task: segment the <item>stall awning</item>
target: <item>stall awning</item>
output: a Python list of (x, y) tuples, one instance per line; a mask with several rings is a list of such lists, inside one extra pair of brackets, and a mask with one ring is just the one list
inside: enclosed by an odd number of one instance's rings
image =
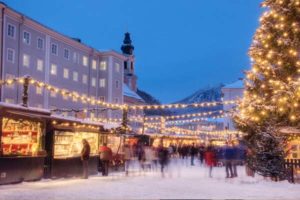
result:
[(52, 118), (48, 115), (39, 114), (33, 113), (29, 113), (17, 111), (7, 111), (8, 114), (11, 114), (25, 117), (35, 119), (39, 119), (41, 120), (46, 119), (50, 119)]

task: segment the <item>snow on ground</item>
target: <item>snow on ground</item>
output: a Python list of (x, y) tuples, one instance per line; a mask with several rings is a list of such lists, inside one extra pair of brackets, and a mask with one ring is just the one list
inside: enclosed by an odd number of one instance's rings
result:
[(174, 161), (163, 178), (159, 171), (145, 172), (139, 171), (137, 167), (133, 167), (129, 176), (125, 176), (123, 172), (115, 173), (111, 173), (107, 178), (100, 175), (92, 176), (87, 180), (81, 179), (74, 179), (44, 180), (36, 182), (30, 182), (12, 185), (0, 186), (0, 200), (9, 200), (13, 199), (17, 200), (54, 199), (56, 200), (65, 199), (75, 200), (80, 199), (159, 199), (163, 198), (167, 199), (196, 199), (290, 199), (300, 199), (300, 184), (291, 184), (287, 182), (274, 182), (258, 177), (252, 178), (245, 175), (244, 167), (238, 167), (239, 177), (232, 179), (225, 179), (225, 169), (221, 167), (213, 169), (213, 178), (208, 177), (208, 169), (200, 165), (190, 166), (188, 162), (178, 161)]

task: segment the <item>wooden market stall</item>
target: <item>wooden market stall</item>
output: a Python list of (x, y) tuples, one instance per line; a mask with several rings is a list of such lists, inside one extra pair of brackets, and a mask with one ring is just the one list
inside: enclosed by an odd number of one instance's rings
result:
[(0, 184), (17, 183), (17, 182), (38, 180), (43, 177), (44, 167), (44, 162), (46, 155), (44, 145), (46, 121), (50, 115), (49, 111), (41, 109), (22, 107), (24, 106), (15, 105), (4, 103), (0, 103), (0, 119), (1, 127), (0, 138), (1, 142), (0, 151)]
[(86, 139), (90, 145), (91, 149), (89, 164), (89, 174), (97, 174), (98, 172), (99, 155), (98, 153), (101, 126), (84, 122), (81, 120), (73, 118), (64, 118), (57, 116), (52, 116), (51, 121), (48, 121), (47, 125), (46, 142), (46, 148), (48, 155), (45, 164), (45, 177), (49, 178), (72, 177), (78, 177), (82, 176), (82, 164), (81, 160), (82, 140)]

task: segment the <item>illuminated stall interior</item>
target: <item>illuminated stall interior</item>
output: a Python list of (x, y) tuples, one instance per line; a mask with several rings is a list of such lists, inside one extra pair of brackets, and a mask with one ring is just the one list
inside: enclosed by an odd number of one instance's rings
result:
[(44, 147), (46, 120), (50, 115), (48, 111), (41, 109), (37, 110), (37, 109), (3, 103), (0, 103), (0, 121), (1, 125), (0, 138), (0, 169), (1, 175), (0, 180), (0, 184), (15, 183), (23, 181), (29, 181), (38, 180), (43, 177), (44, 165), (46, 154)]
[(98, 133), (88, 132), (83, 132), (55, 131), (54, 140), (54, 158), (60, 158), (73, 157), (80, 156), (81, 151), (83, 147), (82, 142), (83, 138), (87, 140), (90, 146), (91, 150), (91, 155), (98, 155)]
[(82, 174), (81, 152), (83, 147), (82, 140), (86, 139), (90, 145), (91, 151), (89, 165), (91, 175), (98, 173), (98, 161), (99, 153), (98, 155), (100, 132), (100, 127), (94, 124), (90, 124), (84, 123), (78, 119), (61, 119), (55, 116), (51, 122), (51, 126), (47, 127), (46, 142), (46, 146), (48, 153), (49, 151), (48, 158), (46, 163), (47, 169), (46, 176), (51, 178), (68, 177), (81, 176)]
[(33, 121), (26, 119), (15, 119), (6, 117), (2, 117), (2, 139), (1, 137), (2, 154), (5, 156), (9, 155), (28, 156), (33, 156), (37, 155), (40, 150), (42, 150), (41, 140), (42, 132), (42, 123), (37, 121)]

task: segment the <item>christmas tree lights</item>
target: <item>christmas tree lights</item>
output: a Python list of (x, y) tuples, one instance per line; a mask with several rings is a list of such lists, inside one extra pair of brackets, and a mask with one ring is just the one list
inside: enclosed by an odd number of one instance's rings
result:
[(252, 68), (246, 74), (244, 98), (239, 105), (239, 112), (235, 119), (236, 124), (240, 130), (246, 133), (245, 139), (251, 152), (248, 162), (249, 166), (261, 174), (265, 176), (284, 178), (286, 177), (284, 165), (285, 148), (287, 137), (279, 132), (279, 128), (285, 126), (300, 127), (300, 111), (299, 107), (300, 101), (300, 59), (299, 55), (300, 49), (300, 0), (266, 0), (261, 4), (266, 10), (260, 19), (260, 25), (255, 34), (249, 53), (252, 63)]

